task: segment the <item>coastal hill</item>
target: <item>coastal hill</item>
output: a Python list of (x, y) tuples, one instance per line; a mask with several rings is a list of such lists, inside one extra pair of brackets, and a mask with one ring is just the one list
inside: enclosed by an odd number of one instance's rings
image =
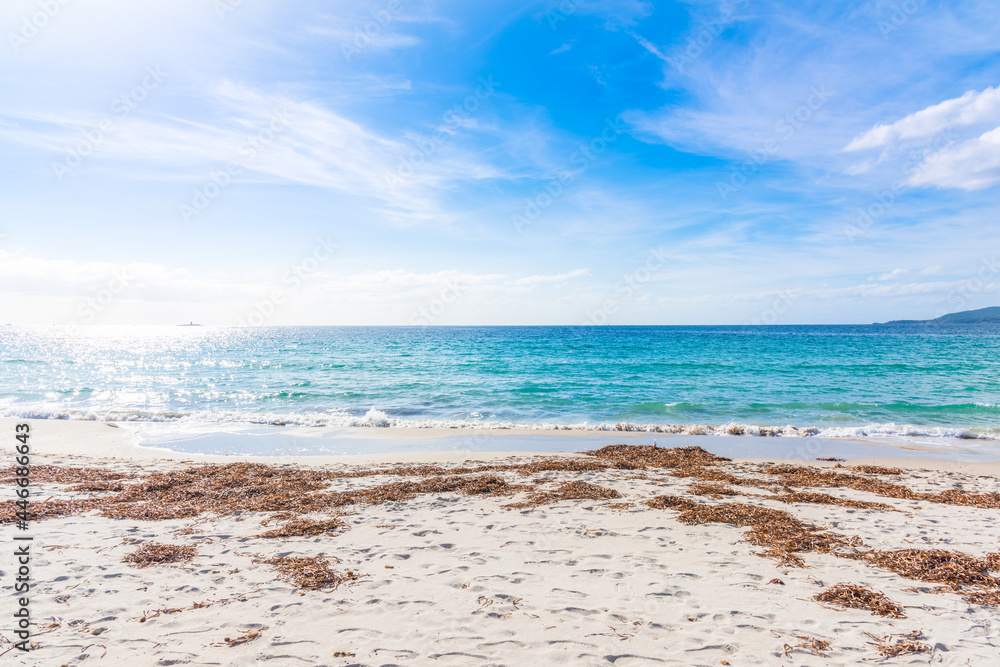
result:
[(897, 320), (884, 323), (888, 325), (907, 324), (963, 324), (996, 323), (1000, 324), (1000, 306), (993, 306), (984, 308), (947, 314), (931, 320)]

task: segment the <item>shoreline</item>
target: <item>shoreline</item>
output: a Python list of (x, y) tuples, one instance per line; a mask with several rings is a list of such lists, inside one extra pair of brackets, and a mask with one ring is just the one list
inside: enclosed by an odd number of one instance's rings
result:
[[(32, 422), (32, 501), (50, 509), (33, 519), (31, 612), (37, 650), (8, 656), (14, 664), (82, 664), (87, 656), (127, 664), (278, 664), (359, 665), (575, 664), (670, 665), (859, 664), (904, 639), (919, 652), (902, 658), (947, 665), (988, 664), (1000, 649), (994, 633), (982, 632), (996, 622), (997, 604), (975, 596), (994, 595), (990, 582), (936, 591), (936, 579), (913, 579), (864, 559), (914, 551), (931, 555), (943, 550), (994, 568), (1000, 563), (1000, 465), (913, 458), (856, 458), (841, 463), (798, 460), (786, 471), (778, 458), (725, 461), (690, 448), (625, 448), (654, 457), (651, 461), (601, 458), (570, 453), (454, 451), (349, 456), (245, 457), (189, 455), (137, 446), (134, 433), (102, 423)], [(897, 612), (881, 618), (868, 608), (845, 608), (816, 597), (837, 593), (839, 585), (874, 591)], [(13, 635), (8, 623), (0, 626), (0, 652)], [(692, 508), (723, 513), (685, 521)], [(851, 483), (824, 484), (822, 475), (837, 475)]]
[[(142, 461), (166, 460), (211, 463), (242, 461), (276, 464), (300, 463), (310, 465), (375, 465), (394, 462), (411, 463), (447, 462), (455, 463), (471, 459), (494, 460), (515, 456), (536, 456), (571, 457), (612, 444), (656, 445), (665, 448), (695, 446), (736, 461), (812, 462), (825, 457), (838, 457), (851, 464), (874, 464), (926, 469), (1000, 472), (1000, 451), (970, 452), (905, 442), (888, 443), (880, 440), (768, 437), (685, 436), (626, 432), (558, 431), (540, 433), (532, 430), (348, 428), (333, 429), (274, 427), (247, 429), (223, 429), (193, 433), (186, 431), (177, 439), (155, 444), (143, 441), (143, 430), (134, 423), (115, 425), (105, 422), (0, 418), (0, 432), (13, 432), (14, 423), (29, 422), (35, 437), (37, 455), (118, 459)], [(305, 439), (341, 443), (351, 450), (363, 447), (365, 452), (338, 453), (319, 451), (278, 452), (271, 454), (249, 453), (208, 453), (183, 448), (185, 444), (217, 441), (221, 436), (225, 444), (248, 439), (266, 441), (301, 437)]]

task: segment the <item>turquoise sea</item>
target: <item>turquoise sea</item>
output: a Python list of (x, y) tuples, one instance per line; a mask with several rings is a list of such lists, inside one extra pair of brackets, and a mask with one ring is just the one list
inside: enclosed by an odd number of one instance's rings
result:
[(826, 437), (933, 437), (1000, 439), (1000, 327), (991, 325), (905, 326), (510, 327), (83, 327), (78, 332), (58, 327), (3, 327), (0, 331), (0, 416), (203, 424), (402, 427), (459, 426), (614, 429), (742, 435), (812, 435)]

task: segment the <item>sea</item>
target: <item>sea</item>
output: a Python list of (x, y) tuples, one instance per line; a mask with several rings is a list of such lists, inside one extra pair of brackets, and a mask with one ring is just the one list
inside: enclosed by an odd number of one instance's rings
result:
[[(305, 432), (309, 429), (421, 429), (520, 429), (536, 432), (578, 431), (743, 438), (782, 437), (887, 440), (1000, 449), (1000, 325), (915, 325), (829, 326), (247, 327), (26, 327), (0, 327), (0, 417), (96, 421), (133, 425), (152, 442), (170, 432), (176, 441), (211, 432)], [(253, 453), (269, 453), (263, 440)]]

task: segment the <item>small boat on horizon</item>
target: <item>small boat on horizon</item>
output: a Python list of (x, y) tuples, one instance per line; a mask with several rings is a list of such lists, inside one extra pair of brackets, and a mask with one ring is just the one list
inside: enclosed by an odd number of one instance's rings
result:
[(199, 327), (203, 325), (196, 323), (195, 324), (192, 320), (191, 322), (184, 324), (177, 325), (177, 326), (186, 327)]

